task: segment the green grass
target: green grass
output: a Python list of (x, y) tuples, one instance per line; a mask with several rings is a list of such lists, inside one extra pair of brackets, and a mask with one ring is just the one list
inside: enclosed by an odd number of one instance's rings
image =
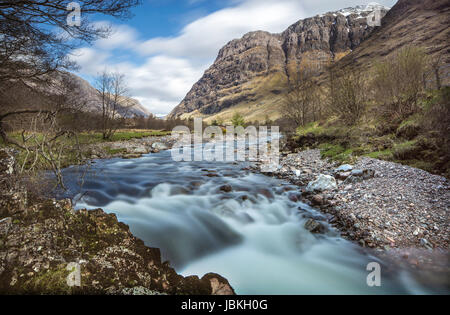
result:
[(114, 149), (110, 147), (106, 147), (105, 149), (106, 151), (109, 155), (113, 155), (125, 153), (127, 152), (127, 150), (123, 148)]
[(354, 161), (354, 157), (353, 154), (354, 148), (345, 148), (342, 146), (338, 144), (333, 144), (325, 143), (318, 146), (321, 151), (321, 156), (323, 159), (327, 159), (331, 161), (335, 161), (340, 163), (342, 164), (346, 163), (350, 163)]
[(392, 150), (390, 149), (386, 149), (386, 150), (371, 152), (365, 155), (368, 157), (377, 159), (388, 160), (392, 159)]
[[(104, 140), (101, 132), (82, 133), (78, 134), (78, 141), (80, 145), (86, 145), (100, 143), (122, 141), (127, 141), (133, 139), (137, 139), (154, 136), (163, 136), (170, 135), (171, 131), (143, 130), (118, 130), (113, 136), (111, 140)], [(64, 150), (61, 161), (61, 167), (67, 167), (71, 165), (75, 165), (80, 163), (77, 150), (75, 149), (76, 141), (76, 137), (62, 137), (58, 139), (58, 144), (64, 144), (68, 148)], [(17, 163), (21, 168), (25, 162), (25, 169), (29, 169), (34, 162), (34, 156), (32, 155), (27, 157), (27, 152), (20, 149), (16, 157)], [(40, 154), (35, 165), (37, 169), (48, 169), (49, 167), (48, 162)], [(114, 155), (123, 153), (127, 150), (121, 149), (114, 149), (110, 147), (106, 147), (107, 154)], [(21, 132), (13, 132), (8, 135), (18, 142), (23, 144)], [(38, 133), (37, 138), (40, 142), (44, 136)], [(0, 138), (0, 148), (5, 146), (4, 142)]]
[(315, 122), (311, 123), (310, 123), (305, 126), (301, 126), (297, 128), (297, 132), (296, 132), (298, 136), (304, 136), (308, 134), (311, 134), (318, 135), (322, 133), (323, 133), (325, 128), (321, 126), (319, 126), (319, 123)]
[[(121, 130), (116, 132), (110, 140), (104, 140), (101, 132), (86, 132), (77, 134), (78, 140), (80, 144), (92, 144), (106, 142), (127, 141), (133, 139), (139, 139), (147, 137), (153, 137), (166, 136), (172, 133), (169, 131), (161, 131), (151, 130), (145, 131), (125, 130)], [(22, 144), (22, 137), (21, 132), (14, 132), (7, 134), (12, 138)], [(69, 145), (76, 145), (76, 137), (71, 137), (69, 138), (64, 138), (64, 141)], [(38, 141), (41, 141), (43, 136), (42, 134), (38, 134), (37, 137)], [(5, 145), (2, 139), (0, 139), (0, 145), (4, 146)]]

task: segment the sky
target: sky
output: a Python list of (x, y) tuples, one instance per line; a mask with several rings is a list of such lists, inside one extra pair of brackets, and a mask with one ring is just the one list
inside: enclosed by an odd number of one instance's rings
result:
[[(71, 55), (71, 59), (77, 62), (79, 66), (77, 74), (92, 83), (97, 75), (104, 70), (121, 72), (125, 75), (129, 89), (128, 95), (140, 101), (149, 111), (158, 116), (164, 116), (180, 103), (195, 82), (199, 80), (205, 71), (214, 61), (220, 48), (233, 39), (238, 38), (251, 31), (262, 30), (274, 33), (282, 32), (289, 26), (301, 19), (323, 13), (357, 5), (364, 5), (374, 1), (368, 0), (143, 0), (143, 4), (133, 9), (134, 17), (124, 21), (100, 16), (90, 17), (96, 23), (110, 25), (113, 31), (110, 37), (96, 41), (93, 45), (76, 49)], [(377, 0), (376, 2), (389, 7), (393, 6), (397, 0)]]

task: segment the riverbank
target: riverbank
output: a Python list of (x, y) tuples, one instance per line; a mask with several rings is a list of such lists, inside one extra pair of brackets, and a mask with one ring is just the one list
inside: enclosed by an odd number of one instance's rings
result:
[[(425, 281), (441, 282), (448, 286), (449, 264), (449, 249), (450, 221), (449, 212), (450, 188), (448, 180), (442, 176), (434, 175), (422, 170), (399, 164), (366, 157), (359, 157), (355, 163), (342, 165), (322, 159), (320, 150), (314, 149), (291, 154), (285, 154), (280, 158), (280, 169), (270, 175), (286, 180), (301, 187), (301, 200), (318, 209), (327, 215), (327, 221), (341, 232), (341, 236), (364, 247), (373, 249), (375, 254), (386, 261), (390, 261), (398, 265), (422, 271), (422, 275), (430, 275)], [(318, 233), (322, 230), (320, 221), (310, 220), (305, 227), (314, 233)], [(435, 278), (437, 273), (443, 277)]]
[[(382, 249), (416, 247), (428, 249), (436, 248), (449, 249), (449, 211), (450, 189), (448, 181), (443, 176), (434, 175), (422, 170), (400, 164), (364, 157), (358, 159), (354, 165), (341, 165), (322, 159), (319, 150), (307, 150), (283, 156), (280, 161), (280, 169), (271, 174), (302, 187), (302, 194), (306, 201), (330, 215), (329, 221), (341, 230), (344, 237), (356, 241), (363, 246)], [(312, 184), (320, 174), (325, 175), (332, 185), (323, 189), (319, 187), (315, 190), (311, 190)]]
[[(114, 214), (107, 214), (101, 209), (89, 211), (84, 210), (74, 211), (70, 200), (30, 200), (22, 187), (8, 187), (9, 177), (14, 175), (14, 158), (8, 157), (0, 163), (0, 232), (0, 293), (5, 294), (117, 294), (121, 295), (134, 294), (192, 294), (196, 295), (221, 294), (234, 294), (234, 290), (225, 278), (211, 272), (200, 278), (196, 276), (185, 277), (178, 275), (168, 262), (162, 262), (160, 250), (145, 246), (143, 241), (133, 236), (128, 226), (118, 221)], [(70, 275), (75, 275), (73, 286), (69, 286), (67, 281)], [(80, 271), (79, 275), (80, 283), (76, 282), (76, 270)]]

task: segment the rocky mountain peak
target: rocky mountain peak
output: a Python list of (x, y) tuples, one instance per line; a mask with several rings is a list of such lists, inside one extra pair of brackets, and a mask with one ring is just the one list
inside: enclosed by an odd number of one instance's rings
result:
[[(265, 87), (269, 85), (268, 81), (279, 81), (288, 77), (290, 73), (306, 62), (314, 61), (325, 62), (338, 59), (351, 51), (369, 36), (374, 28), (367, 24), (367, 16), (375, 10), (381, 10), (383, 16), (389, 9), (378, 4), (372, 3), (366, 6), (358, 6), (318, 15), (298, 21), (279, 34), (274, 34), (263, 31), (249, 32), (241, 38), (232, 40), (221, 49), (213, 65), (206, 70), (202, 78), (195, 84), (182, 102), (169, 114), (168, 118), (183, 117), (193, 114), (205, 115), (214, 114), (241, 103), (256, 102), (267, 92)], [(277, 89), (270, 89), (274, 93), (278, 93)]]

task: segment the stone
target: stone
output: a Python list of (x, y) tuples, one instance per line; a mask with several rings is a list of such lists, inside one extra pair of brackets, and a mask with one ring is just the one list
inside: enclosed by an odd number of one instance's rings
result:
[(227, 185), (224, 185), (219, 188), (220, 190), (220, 191), (228, 193), (232, 191), (233, 190), (231, 185), (225, 184)]
[(335, 173), (348, 172), (353, 170), (353, 166), (349, 164), (344, 164), (335, 169)]
[(337, 189), (337, 185), (336, 180), (335, 178), (329, 175), (320, 174), (315, 180), (307, 184), (306, 191), (311, 193), (312, 192), (319, 192), (327, 190), (332, 190)]
[(363, 179), (366, 180), (370, 179), (375, 177), (375, 171), (370, 169), (367, 169), (363, 171)]
[(324, 228), (322, 224), (317, 221), (313, 219), (308, 219), (304, 225), (305, 228), (312, 233), (322, 233), (324, 230)]
[(363, 170), (355, 169), (351, 171), (351, 176), (360, 177), (362, 177), (364, 173)]
[(322, 205), (325, 203), (325, 199), (324, 196), (323, 196), (319, 194), (315, 195), (311, 198), (311, 200), (312, 204), (318, 206)]
[(356, 183), (361, 182), (363, 181), (363, 177), (351, 175), (351, 176), (348, 177), (343, 183), (345, 186)]
[(135, 159), (140, 158), (143, 156), (140, 154), (135, 154), (129, 153), (131, 154), (126, 154), (121, 157), (124, 159)]
[(346, 180), (351, 174), (351, 172), (340, 172), (335, 174), (335, 178), (341, 180)]
[(169, 147), (165, 144), (161, 142), (156, 142), (152, 144), (152, 148), (159, 151), (163, 150), (167, 150)]

